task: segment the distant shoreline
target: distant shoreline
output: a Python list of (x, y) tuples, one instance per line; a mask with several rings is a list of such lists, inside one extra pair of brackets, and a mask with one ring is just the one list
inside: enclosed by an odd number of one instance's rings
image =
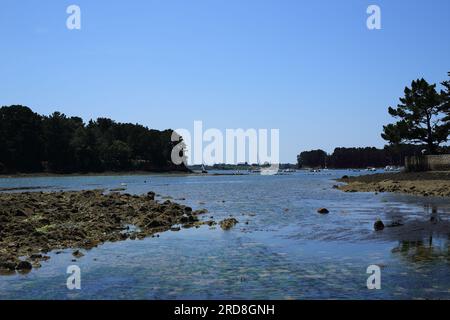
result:
[(15, 178), (22, 178), (45, 177), (79, 177), (102, 176), (145, 176), (152, 175), (150, 176), (165, 175), (172, 175), (187, 176), (194, 175), (197, 173), (190, 171), (178, 171), (173, 171), (125, 171), (121, 172), (113, 171), (108, 171), (96, 173), (97, 172), (81, 173), (47, 173), (43, 172), (31, 173), (2, 174), (0, 174), (0, 179)]

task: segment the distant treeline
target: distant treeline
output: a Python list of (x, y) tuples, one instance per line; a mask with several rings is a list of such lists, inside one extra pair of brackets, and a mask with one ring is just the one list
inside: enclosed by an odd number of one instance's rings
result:
[[(404, 144), (400, 145), (393, 145), (387, 146), (382, 149), (378, 149), (374, 147), (356, 148), (336, 148), (331, 155), (322, 150), (318, 150), (304, 151), (297, 156), (297, 161), (298, 167), (311, 167), (316, 168), (320, 167), (337, 168), (361, 168), (374, 167), (397, 166), (403, 166), (405, 157), (415, 155), (420, 155), (425, 146), (408, 144)], [(445, 152), (449, 150), (441, 150)]]
[(99, 118), (86, 124), (80, 117), (68, 117), (60, 112), (55, 112), (49, 116), (39, 115), (27, 107), (16, 105), (0, 108), (0, 173), (33, 173), (40, 172), (63, 173), (117, 171), (133, 171), (137, 170), (148, 171), (184, 171), (188, 170), (184, 165), (176, 166), (171, 162), (171, 151), (175, 143), (171, 142), (172, 130), (159, 131), (150, 129), (138, 124), (119, 123), (107, 118)]

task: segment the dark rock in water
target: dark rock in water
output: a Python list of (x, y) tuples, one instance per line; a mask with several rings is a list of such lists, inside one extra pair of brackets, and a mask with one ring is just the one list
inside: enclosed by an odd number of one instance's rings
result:
[(154, 200), (155, 196), (155, 193), (153, 192), (148, 192), (147, 194), (147, 198), (151, 199), (149, 200)]
[(380, 231), (384, 229), (385, 227), (384, 223), (380, 220), (377, 220), (374, 224), (374, 230), (376, 231)]
[(344, 176), (343, 175), (341, 179), (349, 179), (349, 176), (345, 175)]
[(329, 212), (329, 210), (325, 208), (321, 208), (317, 210), (318, 213), (323, 214), (328, 214)]
[(78, 250), (75, 250), (72, 254), (74, 257), (79, 258), (83, 257), (85, 255)]
[(32, 268), (32, 266), (30, 262), (26, 261), (21, 261), (17, 264), (16, 269), (17, 270), (31, 270)]
[(172, 231), (175, 232), (182, 230), (181, 229), (180, 227), (173, 227), (169, 229)]
[(228, 230), (235, 226), (238, 222), (235, 218), (228, 218), (219, 222), (220, 226), (223, 230)]

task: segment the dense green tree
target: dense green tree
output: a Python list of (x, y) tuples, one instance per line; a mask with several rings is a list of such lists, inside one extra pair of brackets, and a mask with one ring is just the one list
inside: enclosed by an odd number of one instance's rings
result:
[(404, 160), (406, 156), (418, 155), (424, 147), (423, 145), (414, 145), (398, 144), (386, 146), (382, 149), (378, 149), (374, 147), (356, 148), (336, 148), (331, 155), (327, 155), (324, 150), (319, 150), (305, 151), (298, 155), (298, 164), (307, 167), (323, 167), (325, 162), (328, 168), (357, 168), (380, 167), (384, 167), (389, 165), (400, 166), (404, 166)]
[(411, 88), (406, 87), (404, 91), (404, 97), (400, 98), (400, 104), (395, 108), (389, 107), (388, 111), (391, 116), (399, 119), (396, 123), (387, 125), (383, 127), (382, 138), (393, 144), (406, 143), (421, 144), (425, 144), (430, 153), (436, 153), (440, 145), (448, 140), (450, 125), (448, 118), (448, 90), (447, 93), (447, 103), (445, 100), (445, 93), (438, 94), (435, 84), (430, 84), (422, 78), (412, 82)]
[(105, 157), (106, 167), (111, 170), (126, 170), (130, 168), (131, 152), (131, 148), (124, 142), (119, 140), (115, 140), (111, 145), (107, 146), (104, 152)]
[(44, 118), (44, 138), (46, 142), (46, 146), (45, 150), (49, 169), (53, 172), (59, 172), (63, 173), (76, 171), (75, 151), (71, 142), (76, 130), (83, 127), (83, 122), (81, 118), (75, 117), (69, 118), (59, 112), (55, 112), (50, 116)]
[(176, 170), (185, 171), (189, 170), (183, 165), (177, 166), (171, 162), (171, 151), (174, 144), (171, 140), (172, 130), (159, 131), (149, 129), (141, 125), (117, 123), (111, 119), (103, 118), (89, 121), (86, 126), (80, 117), (68, 117), (62, 113), (56, 112), (49, 116), (41, 116), (31, 111), (28, 107), (20, 106), (0, 107), (0, 172), (38, 172), (44, 170), (57, 173), (114, 171), (133, 170), (142, 170), (157, 171)]
[[(441, 83), (443, 87), (443, 90), (441, 90), (442, 106), (442, 111), (445, 115), (444, 119), (442, 119), (448, 123), (449, 121), (450, 123), (450, 80), (446, 80)], [(448, 76), (450, 77), (450, 72), (448, 72)]]
[(322, 168), (326, 166), (327, 157), (327, 153), (324, 151), (319, 149), (317, 150), (305, 151), (299, 154), (297, 158), (298, 167), (320, 167)]
[(0, 108), (0, 161), (4, 170), (12, 172), (31, 172), (41, 170), (42, 144), (42, 118), (30, 109), (19, 105)]
[(75, 131), (70, 143), (74, 153), (75, 159), (74, 158), (77, 171), (84, 172), (101, 172), (104, 168), (103, 164), (100, 158), (100, 154), (98, 146), (97, 139), (93, 130), (89, 127), (78, 127)]

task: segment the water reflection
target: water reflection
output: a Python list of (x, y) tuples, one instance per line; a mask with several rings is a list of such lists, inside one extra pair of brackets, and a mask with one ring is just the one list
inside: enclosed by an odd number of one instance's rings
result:
[(426, 239), (419, 241), (399, 241), (398, 246), (392, 249), (392, 253), (411, 262), (419, 262), (439, 260), (446, 260), (450, 263), (450, 247), (449, 238), (445, 239), (435, 239), (431, 236)]

